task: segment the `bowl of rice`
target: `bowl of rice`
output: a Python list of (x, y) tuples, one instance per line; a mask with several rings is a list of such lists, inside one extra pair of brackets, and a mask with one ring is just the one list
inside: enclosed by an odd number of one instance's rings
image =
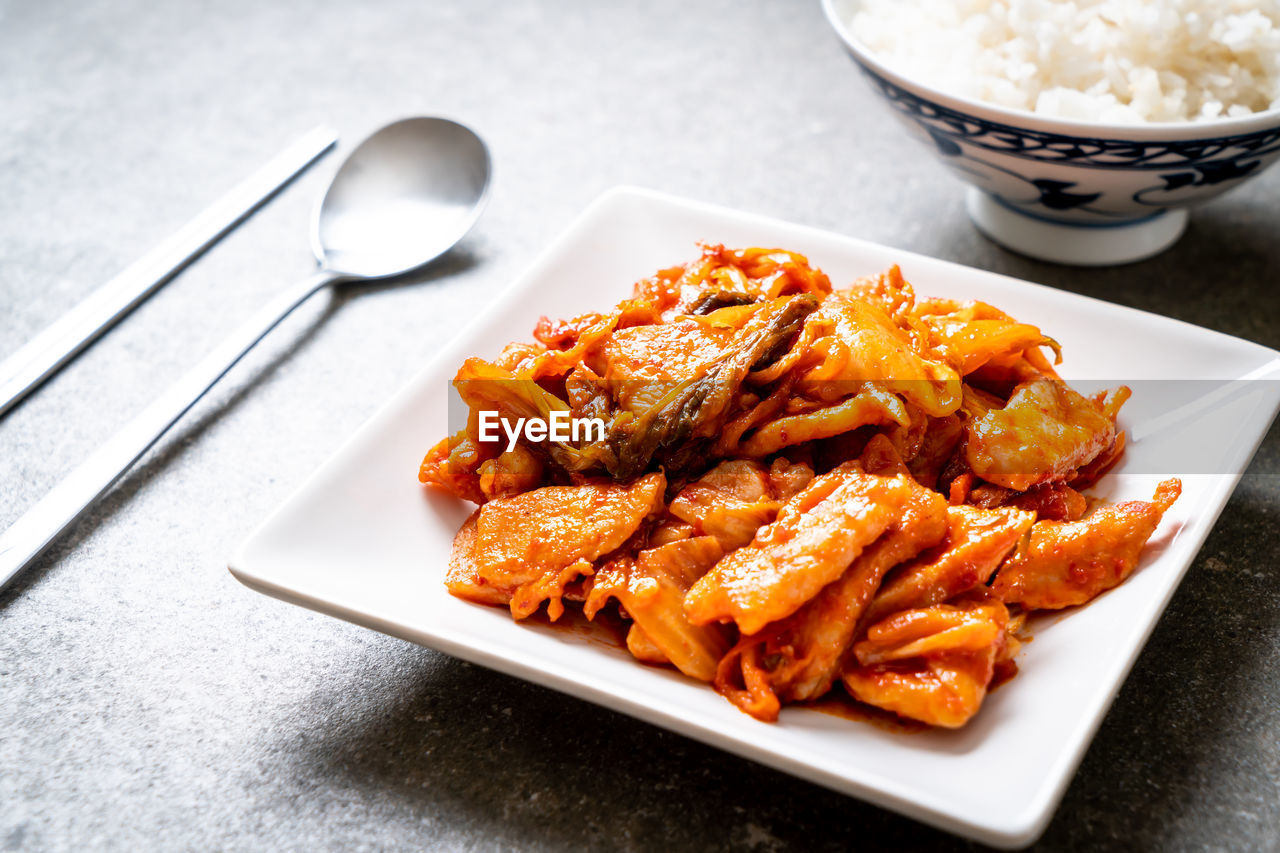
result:
[(1280, 159), (1280, 0), (822, 0), (825, 14), (854, 61), (900, 120), (970, 186), (967, 207), (976, 225), (997, 243), (1035, 258), (1076, 265), (1110, 265), (1148, 258), (1175, 243), (1187, 225), (1187, 208), (1236, 187)]

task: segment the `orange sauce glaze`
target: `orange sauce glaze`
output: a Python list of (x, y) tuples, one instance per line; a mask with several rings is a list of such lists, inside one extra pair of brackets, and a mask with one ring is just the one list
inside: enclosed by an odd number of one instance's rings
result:
[(932, 727), (923, 722), (906, 718), (885, 710), (857, 701), (848, 694), (843, 687), (837, 684), (832, 690), (819, 699), (794, 706), (802, 707), (854, 721), (873, 725), (883, 730), (896, 734), (916, 734), (930, 730)]
[[(804, 708), (873, 726), (897, 734), (917, 734), (932, 729), (928, 724), (907, 718), (853, 699), (838, 682), (826, 695), (814, 701), (797, 704), (793, 707)], [(631, 623), (620, 616), (613, 607), (606, 607), (599, 612), (592, 623), (574, 608), (567, 608), (561, 618), (553, 623), (542, 609), (528, 618), (528, 622), (567, 633), (588, 641), (626, 652), (626, 636)], [(1014, 678), (1018, 671), (1015, 660), (996, 664), (993, 678), (988, 688), (989, 694)], [(1028, 636), (1019, 636), (1023, 643), (1030, 641)]]
[(566, 606), (564, 613), (554, 623), (548, 616), (545, 608), (541, 608), (523, 621), (529, 624), (559, 631), (587, 641), (611, 648), (620, 650), (630, 656), (626, 646), (626, 637), (631, 623), (620, 616), (614, 607), (606, 607), (596, 614), (594, 621), (589, 621), (576, 606)]

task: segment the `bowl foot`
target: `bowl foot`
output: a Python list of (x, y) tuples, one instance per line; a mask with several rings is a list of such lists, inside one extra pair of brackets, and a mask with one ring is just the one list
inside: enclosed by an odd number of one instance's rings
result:
[(975, 188), (968, 188), (967, 204), (969, 215), (977, 226), (987, 237), (1011, 250), (1035, 258), (1069, 265), (1098, 266), (1128, 263), (1146, 259), (1166, 249), (1179, 239), (1185, 229), (1188, 217), (1186, 209), (1170, 209), (1136, 222), (1096, 225), (1075, 225), (1053, 222), (1024, 214)]

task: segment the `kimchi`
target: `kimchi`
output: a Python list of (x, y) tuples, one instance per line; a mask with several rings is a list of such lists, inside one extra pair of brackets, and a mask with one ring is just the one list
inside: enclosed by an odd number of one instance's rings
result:
[(853, 699), (933, 726), (960, 728), (979, 711), (996, 675), (1013, 671), (1027, 612), (1082, 605), (1128, 578), (1181, 487), (1176, 479), (1161, 483), (1152, 499), (1099, 507), (1082, 493), (1122, 457), (1126, 438), (1115, 422), (1130, 389), (1084, 397), (1058, 377), (1059, 345), (1039, 329), (982, 302), (918, 297), (896, 266), (838, 289), (799, 253), (707, 245), (697, 259), (636, 282), (632, 296), (605, 312), (538, 321), (530, 341), (509, 344), (495, 360), (467, 359), (453, 385), (467, 407), (466, 424), (428, 451), (418, 474), (423, 483), (479, 505), (457, 535), (445, 583), (452, 595), (480, 604), (507, 607), (517, 621), (542, 611), (554, 621), (571, 605), (592, 619), (607, 608), (626, 621), (626, 647), (638, 659), (707, 683), (742, 710), (762, 720), (776, 720), (781, 707), (844, 690)]

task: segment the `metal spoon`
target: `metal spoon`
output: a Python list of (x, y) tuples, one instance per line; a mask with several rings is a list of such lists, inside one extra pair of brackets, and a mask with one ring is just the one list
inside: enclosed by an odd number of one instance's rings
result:
[(316, 274), (283, 293), (242, 325), (220, 346), (74, 470), (0, 536), (0, 588), (31, 562), (166, 433), (235, 363), (299, 305), (318, 291), (334, 283), (388, 278), (418, 269), (446, 252), (471, 229), (486, 200), (491, 170), (490, 158), (483, 142), (466, 126), (442, 118), (410, 118), (384, 127), (359, 145), (342, 164), (316, 209), (311, 240), (321, 268)]

